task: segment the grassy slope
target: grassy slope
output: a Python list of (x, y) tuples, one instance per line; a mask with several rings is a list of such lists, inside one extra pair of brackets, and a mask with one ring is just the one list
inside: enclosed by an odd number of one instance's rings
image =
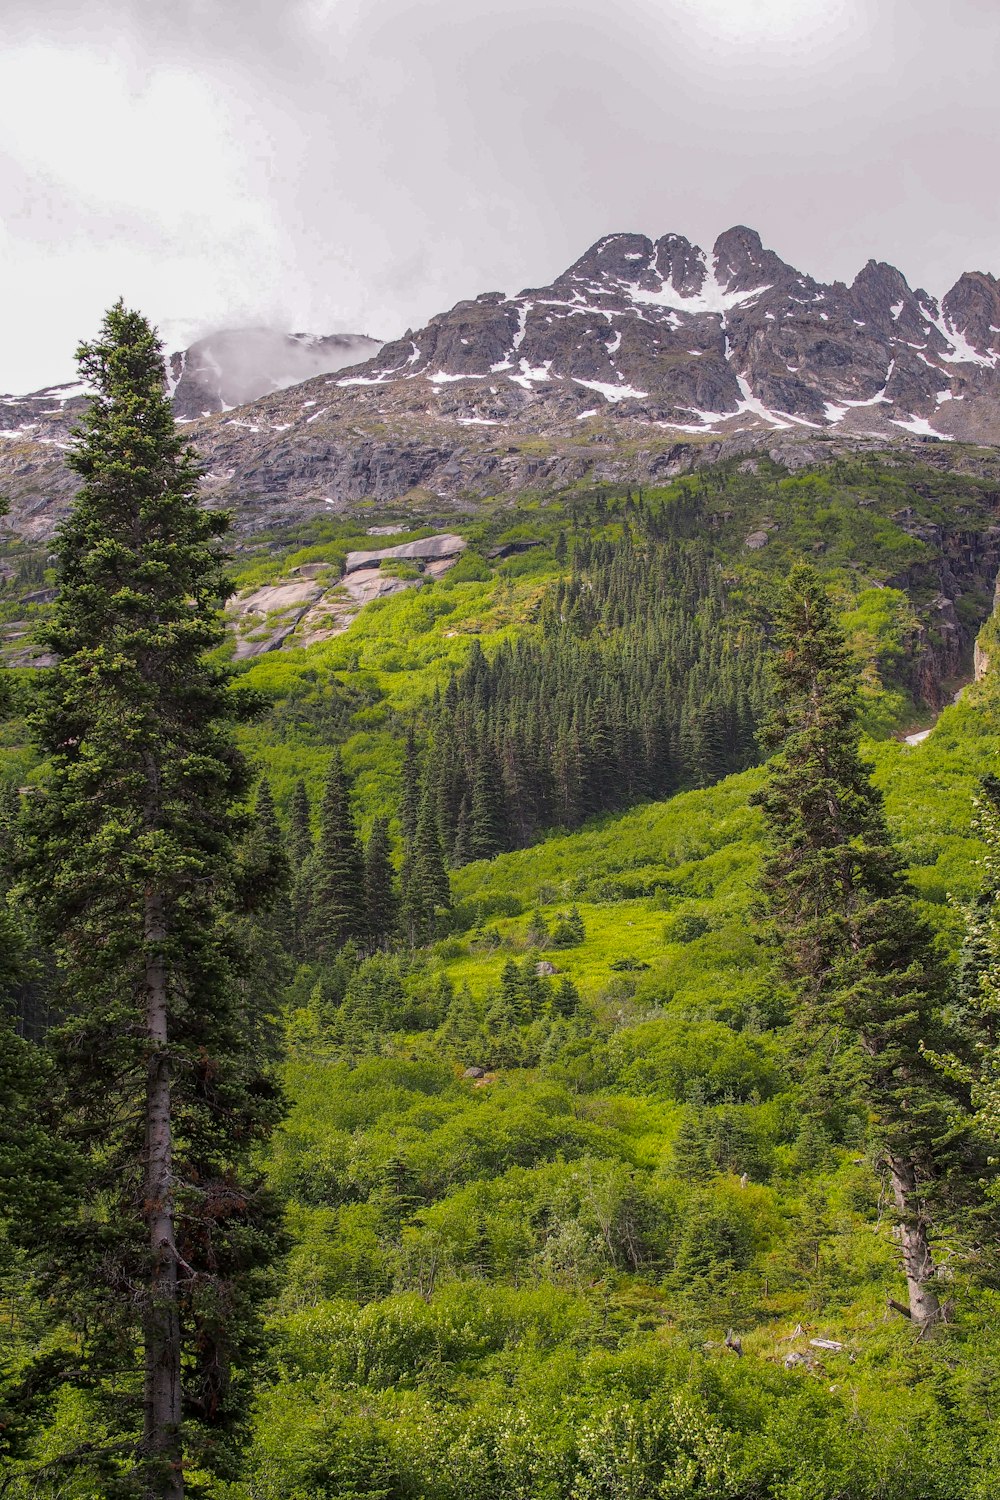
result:
[[(588, 1426), (615, 1393), (694, 1392), (720, 1419), (742, 1458), (751, 1446), (764, 1473), (788, 1468), (786, 1495), (986, 1496), (995, 1482), (989, 1443), (974, 1437), (994, 1380), (988, 1331), (996, 1321), (995, 1297), (965, 1285), (959, 1260), (954, 1287), (962, 1318), (929, 1350), (916, 1344), (885, 1298), (902, 1292), (890, 1223), (881, 1214), (877, 1174), (849, 1135), (840, 1144), (812, 1140), (803, 1128), (780, 1037), (762, 1026), (776, 987), (769, 957), (754, 941), (749, 904), (760, 853), (758, 816), (746, 804), (759, 772), (465, 869), (454, 879), (463, 903), (539, 901), (548, 916), (577, 899), (588, 935), (578, 948), (549, 953), (587, 996), (589, 1037), (539, 1069), (499, 1071), (484, 1088), (462, 1081), (461, 1064), (474, 1059), (425, 1035), (395, 1038), (384, 1057), (349, 1066), (304, 1051), (289, 1064), (295, 1110), (273, 1158), (275, 1178), (299, 1198), (291, 1218), (297, 1241), (275, 1324), (283, 1341), (285, 1378), (263, 1400), (253, 1495), (268, 1500), (300, 1494), (302, 1475), (331, 1474), (346, 1450), (356, 1463), (400, 1474), (400, 1494), (560, 1496)], [(963, 898), (976, 888), (976, 844), (968, 837), (972, 791), (978, 775), (997, 766), (998, 690), (989, 678), (946, 711), (927, 742), (869, 747), (914, 879), (951, 949), (959, 923), (948, 894)], [(510, 953), (523, 951), (527, 917), (489, 918), (505, 945), (495, 952), (477, 952), (466, 937), (441, 944), (432, 966), (483, 994)], [(735, 1135), (733, 1163), (702, 1186), (678, 1176), (672, 1159), (679, 1124), (693, 1112)], [(707, 1215), (709, 1240), (738, 1231), (744, 1250), (737, 1264), (702, 1271), (692, 1244)], [(646, 1228), (639, 1266), (630, 1266), (615, 1235), (628, 1201)], [(404, 1170), (415, 1197), (386, 1217), (386, 1174)], [(691, 942), (672, 942), (679, 918), (696, 913), (709, 929)], [(519, 1479), (510, 1432), (535, 1453), (533, 1480)], [(471, 1440), (492, 1445), (488, 1473), (464, 1468)], [(746, 1353), (735, 1363), (720, 1342), (727, 1326), (736, 1326)], [(609, 965), (625, 955), (651, 966), (626, 976)], [(807, 1338), (840, 1341), (845, 1350), (815, 1353)], [(786, 1372), (790, 1351), (815, 1362)], [(358, 1422), (369, 1446), (358, 1460)]]

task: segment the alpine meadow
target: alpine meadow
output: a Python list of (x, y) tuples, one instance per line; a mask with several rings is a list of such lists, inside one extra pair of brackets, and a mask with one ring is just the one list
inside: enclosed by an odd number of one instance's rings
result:
[[(118, 300), (78, 356), (83, 393), (36, 403), (11, 470), (0, 559), (3, 665), (0, 785), (0, 1497), (31, 1500), (992, 1500), (1000, 1490), (1000, 718), (1000, 457), (983, 435), (767, 422), (744, 431), (641, 416), (639, 382), (602, 396), (600, 373), (571, 378), (603, 406), (578, 418), (575, 393), (531, 390), (557, 380), (563, 330), (503, 374), (504, 339), (541, 340), (545, 331), (489, 293), (437, 319), (431, 376), (389, 344), (349, 374), (329, 370), (201, 412), (191, 353), (169, 359), (149, 320)], [(675, 315), (733, 321), (748, 297), (731, 242), (726, 306)], [(420, 446), (452, 443), (453, 485), (432, 482)], [(300, 503), (288, 475), (327, 464)], [(645, 274), (609, 270), (641, 306)], [(343, 469), (356, 424), (368, 468)], [(468, 356), (443, 353), (452, 318)], [(730, 414), (722, 361), (713, 411)]]

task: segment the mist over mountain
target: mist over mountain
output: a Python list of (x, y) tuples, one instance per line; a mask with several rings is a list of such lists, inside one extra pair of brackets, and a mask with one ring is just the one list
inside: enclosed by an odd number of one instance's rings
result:
[(220, 330), (197, 341), (185, 350), (170, 354), (167, 374), (177, 417), (194, 418), (245, 404), (262, 396), (302, 382), (314, 376), (331, 373), (373, 357), (381, 346), (380, 341), (363, 335), (341, 334), (322, 336), (301, 333), (287, 334), (264, 328)]

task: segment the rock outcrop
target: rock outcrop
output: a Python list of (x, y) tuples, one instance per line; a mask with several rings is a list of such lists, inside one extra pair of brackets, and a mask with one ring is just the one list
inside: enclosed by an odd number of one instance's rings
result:
[[(419, 587), (425, 578), (440, 578), (456, 561), (466, 546), (466, 539), (454, 534), (444, 534), (372, 552), (349, 552), (342, 577), (326, 563), (307, 564), (296, 569), (289, 577), (229, 599), (226, 619), (236, 638), (235, 659), (241, 660), (290, 646), (305, 646), (343, 632), (365, 604), (409, 588)], [(403, 564), (416, 572), (416, 577), (393, 572), (393, 564)]]

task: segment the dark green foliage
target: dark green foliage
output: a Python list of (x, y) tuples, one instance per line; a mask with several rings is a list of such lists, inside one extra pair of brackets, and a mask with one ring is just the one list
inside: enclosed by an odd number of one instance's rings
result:
[[(980, 889), (966, 910), (965, 936), (960, 955), (957, 1027), (963, 1044), (962, 1055), (936, 1059), (944, 1074), (970, 1087), (974, 1107), (973, 1128), (994, 1164), (1000, 1143), (1000, 779), (992, 772), (981, 779), (975, 799), (974, 825), (982, 846)], [(991, 1186), (991, 1201), (998, 1197), (995, 1178)], [(994, 1225), (986, 1232), (993, 1238)]]
[(330, 761), (320, 812), (319, 836), (314, 858), (310, 895), (310, 937), (313, 955), (320, 960), (329, 960), (349, 940), (361, 938), (365, 930), (364, 897), (364, 861), (350, 801), (350, 787), (339, 751), (334, 751)]
[(467, 984), (452, 992), (441, 1032), (442, 1039), (448, 1047), (460, 1053), (466, 1053), (480, 1033), (482, 1021), (481, 1011)]
[(532, 912), (526, 933), (526, 939), (529, 945), (534, 948), (543, 949), (549, 945), (550, 933), (543, 914), (540, 907), (536, 906)]
[(716, 1165), (713, 1154), (711, 1130), (701, 1110), (689, 1107), (682, 1118), (673, 1147), (673, 1169), (677, 1176), (688, 1182), (706, 1182), (716, 1172)]
[(398, 921), (398, 897), (396, 892), (387, 819), (375, 818), (364, 851), (364, 878), (363, 882), (365, 941), (370, 950), (385, 946), (396, 932)]
[[(166, 1350), (178, 1335), (183, 1365), (183, 1433), (204, 1466), (226, 1468), (249, 1392), (248, 1371), (260, 1343), (256, 1310), (276, 1244), (276, 1211), (250, 1159), (281, 1111), (273, 1074), (270, 1002), (246, 984), (236, 920), (244, 901), (236, 848), (246, 825), (239, 809), (250, 779), (231, 732), (251, 705), (232, 690), (227, 669), (205, 656), (222, 638), (218, 609), (230, 590), (219, 545), (228, 518), (200, 507), (195, 456), (175, 433), (158, 341), (144, 319), (118, 305), (107, 315), (99, 340), (80, 349), (81, 372), (97, 389), (68, 461), (83, 483), (58, 539), (60, 590), (45, 639), (60, 660), (40, 681), (33, 723), (50, 768), (43, 794), (29, 799), (23, 868), (32, 914), (59, 967), (52, 1001), (59, 1018), (48, 1039), (58, 1078), (47, 1099), (46, 1127), (79, 1161), (76, 1199), (32, 1257), (40, 1285), (72, 1334), (74, 1379), (92, 1392), (111, 1430), (128, 1441), (141, 1427), (142, 1402), (134, 1376), (137, 1339)], [(168, 1077), (174, 1150), (166, 1209), (175, 1216), (179, 1334), (171, 1334), (148, 1245), (151, 1203), (144, 1177), (146, 1102)], [(141, 1478), (127, 1461), (105, 1493), (130, 1493), (163, 1482), (159, 1469)], [(147, 1029), (153, 991), (162, 997), (162, 1037)], [(154, 1452), (171, 1453), (171, 1435), (146, 1429)]]
[[(930, 932), (905, 881), (903, 858), (890, 839), (879, 794), (859, 753), (858, 703), (853, 668), (821, 582), (813, 571), (803, 566), (793, 570), (776, 620), (772, 671), (775, 707), (767, 737), (782, 748), (769, 764), (767, 781), (759, 797), (773, 844), (762, 878), (810, 1047), (825, 1070), (836, 1055), (837, 1080), (826, 1074), (833, 1088), (859, 1084), (884, 1126), (886, 1143), (905, 1138), (913, 1151), (918, 1133), (928, 1154), (941, 1124), (942, 1099), (926, 1099), (927, 1119), (912, 1087), (916, 1078), (932, 1088), (934, 1075), (921, 1057), (921, 1042), (931, 1042), (939, 1027), (934, 1011), (945, 995), (945, 976)], [(904, 1073), (911, 1087), (899, 1087)]]
[(554, 1015), (567, 1019), (576, 1015), (580, 1008), (580, 994), (575, 984), (567, 976), (563, 976), (560, 980), (552, 997), (551, 1006)]
[(292, 932), (292, 912), (289, 898), (290, 866), (284, 838), (278, 822), (269, 782), (264, 776), (258, 783), (250, 829), (244, 840), (241, 861), (243, 903), (246, 910), (259, 913), (275, 936), (286, 946), (290, 941)]
[(720, 1203), (709, 1196), (696, 1200), (686, 1219), (677, 1248), (674, 1270), (675, 1283), (684, 1289), (686, 1295), (697, 1300), (716, 1300), (725, 1295), (734, 1273), (747, 1268), (752, 1252), (752, 1238), (749, 1224), (732, 1202)]
[(404, 833), (403, 863), (401, 873), (401, 925), (411, 947), (429, 941), (436, 935), (441, 916), (451, 908), (452, 898), (439, 827), (437, 806), (430, 781), (426, 780), (418, 806), (414, 806), (417, 782), (411, 778), (415, 774), (407, 770), (401, 816)]
[[(794, 995), (816, 1101), (838, 1106), (853, 1093), (872, 1115), (878, 1144), (890, 1164), (897, 1206), (903, 1218), (904, 1256), (911, 1293), (911, 1314), (921, 1322), (938, 1316), (936, 1299), (926, 1284), (933, 1271), (928, 1246), (929, 1202), (942, 1186), (955, 1150), (944, 1145), (953, 1105), (923, 1049), (941, 1037), (941, 1009), (947, 993), (945, 975), (932, 936), (905, 878), (903, 858), (890, 839), (881, 799), (860, 756), (856, 676), (825, 591), (815, 571), (801, 564), (791, 571), (776, 618), (772, 671), (775, 709), (767, 734), (781, 749), (769, 764), (766, 783), (757, 800), (764, 811), (772, 847), (762, 877)], [(926, 1319), (915, 1306), (922, 1296), (927, 1303)], [(909, 1248), (907, 1234), (920, 1241)]]
[(305, 782), (300, 779), (296, 783), (289, 813), (288, 852), (293, 875), (301, 870), (313, 852), (314, 843), (311, 824), (311, 810)]
[(428, 719), (432, 740), (427, 776), (436, 786), (443, 838), (456, 866), (531, 842), (547, 826), (576, 827), (589, 816), (688, 785), (704, 785), (757, 759), (755, 728), (761, 700), (760, 634), (728, 595), (704, 546), (670, 539), (670, 513), (644, 513), (645, 534), (637, 537), (626, 525), (619, 539), (582, 540), (576, 554), (577, 573), (551, 586), (541, 609), (540, 633), (503, 646), (488, 659), (476, 640), (466, 663)]
[(584, 942), (586, 935), (584, 924), (577, 906), (573, 905), (568, 912), (557, 913), (550, 936), (550, 942), (553, 947), (566, 948), (576, 946)]
[(296, 784), (290, 810), (287, 846), (290, 869), (289, 904), (290, 931), (289, 936), (289, 951), (299, 962), (308, 956), (314, 845), (309, 797), (304, 783), (301, 779)]
[[(469, 802), (468, 827), (468, 849), (471, 859), (489, 858), (507, 848), (506, 809), (499, 766), (490, 747), (481, 747), (476, 757)], [(460, 847), (459, 829), (456, 825), (456, 847)]]

